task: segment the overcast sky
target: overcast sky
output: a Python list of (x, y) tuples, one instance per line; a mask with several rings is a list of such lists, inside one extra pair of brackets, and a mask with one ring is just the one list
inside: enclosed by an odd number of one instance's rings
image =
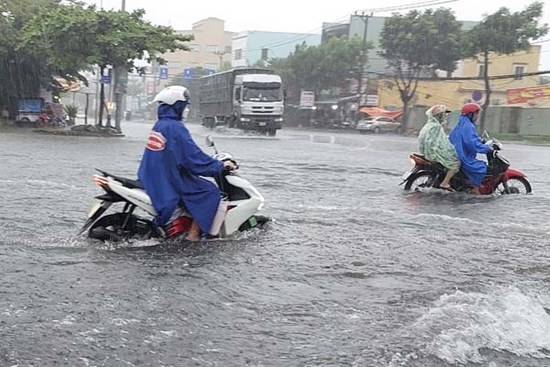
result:
[[(380, 6), (366, 6), (371, 2), (363, 0), (318, 1), (296, 0), (273, 0), (269, 1), (247, 0), (229, 1), (225, 0), (195, 1), (167, 0), (126, 0), (127, 11), (143, 7), (146, 11), (146, 18), (156, 24), (169, 25), (178, 30), (191, 29), (193, 23), (208, 17), (216, 17), (225, 21), (225, 30), (236, 32), (249, 30), (303, 33), (321, 33), (322, 22), (338, 22), (348, 20), (350, 15), (356, 11), (374, 11), (374, 15), (387, 16), (392, 13), (380, 11), (382, 7), (403, 7), (413, 4), (432, 2), (428, 0), (386, 0), (375, 4)], [(459, 20), (481, 20), (485, 14), (490, 14), (502, 7), (507, 7), (512, 11), (520, 11), (533, 1), (521, 0), (449, 0), (445, 4), (443, 0), (440, 5), (433, 5), (429, 7), (447, 7), (452, 9)], [(84, 0), (88, 3), (110, 9), (120, 9), (123, 0)], [(550, 70), (550, 41), (542, 43), (541, 70)], [(543, 0), (545, 4), (543, 22), (550, 24), (550, 0)], [(542, 39), (550, 39), (550, 34)]]

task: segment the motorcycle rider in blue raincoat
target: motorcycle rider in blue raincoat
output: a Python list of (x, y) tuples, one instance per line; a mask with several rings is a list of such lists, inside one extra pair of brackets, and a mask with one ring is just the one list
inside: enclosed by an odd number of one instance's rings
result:
[(463, 106), (461, 112), (458, 123), (452, 130), (449, 135), (449, 139), (454, 146), (458, 156), (461, 161), (461, 169), (465, 174), (470, 183), (473, 187), (471, 192), (475, 194), (479, 194), (479, 187), (487, 171), (487, 165), (485, 161), (476, 159), (478, 153), (486, 154), (492, 151), (491, 147), (483, 143), (477, 132), (475, 122), (479, 115), (481, 108), (477, 103), (468, 103)]
[[(138, 176), (152, 202), (157, 214), (154, 220), (156, 225), (168, 228), (168, 224), (176, 220), (181, 213), (181, 205), (193, 216), (193, 222), (187, 234), (187, 240), (195, 241), (200, 239), (201, 234), (218, 235), (226, 208), (222, 206), (220, 192), (216, 184), (205, 177), (221, 176), (224, 169), (235, 169), (235, 164), (230, 161), (222, 162), (213, 158), (206, 154), (196, 145), (182, 120), (184, 112), (189, 102), (189, 93), (186, 87), (180, 86), (169, 86), (163, 90), (155, 97), (154, 102), (159, 102), (158, 113), (158, 120), (150, 133), (138, 172)], [(217, 218), (221, 215), (222, 219)]]

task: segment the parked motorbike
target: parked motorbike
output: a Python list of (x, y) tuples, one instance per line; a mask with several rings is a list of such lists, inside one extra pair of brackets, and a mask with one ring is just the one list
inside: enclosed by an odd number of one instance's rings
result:
[[(182, 237), (189, 229), (192, 222), (190, 214), (184, 211), (180, 217), (172, 222), (167, 228), (162, 228), (154, 224), (152, 220), (157, 214), (148, 195), (139, 181), (113, 175), (99, 169), (100, 174), (93, 175), (94, 181), (105, 191), (103, 195), (97, 196), (96, 200), (89, 211), (86, 222), (80, 230), (79, 236), (87, 231), (88, 237), (105, 241), (117, 242), (131, 239), (144, 240), (153, 238), (168, 239), (176, 239)], [(268, 222), (269, 218), (257, 214), (264, 204), (264, 198), (250, 182), (240, 176), (234, 171), (228, 171), (216, 180), (222, 195), (222, 200), (226, 201), (227, 212), (218, 237), (226, 238), (251, 228), (262, 227)], [(234, 160), (232, 155), (228, 153), (219, 153), (215, 147), (213, 139), (208, 135), (207, 145), (214, 148), (215, 153), (213, 157), (221, 161)], [(113, 204), (121, 204), (123, 209), (116, 210), (113, 214), (104, 215)]]
[[(493, 151), (487, 154), (488, 169), (479, 189), (480, 193), (484, 195), (497, 194), (530, 194), (532, 191), (531, 185), (524, 173), (510, 168), (510, 162), (499, 152), (502, 148), (502, 143), (496, 139), (492, 138), (485, 132), (484, 134), (485, 144), (493, 147)], [(420, 191), (426, 188), (438, 188), (445, 176), (447, 170), (440, 163), (431, 161), (422, 155), (417, 153), (412, 153), (409, 157), (414, 167), (403, 175), (401, 185), (405, 184), (404, 189), (408, 191)], [(455, 191), (462, 192), (470, 192), (472, 187), (469, 183), (463, 171), (461, 170), (451, 179), (451, 186)]]

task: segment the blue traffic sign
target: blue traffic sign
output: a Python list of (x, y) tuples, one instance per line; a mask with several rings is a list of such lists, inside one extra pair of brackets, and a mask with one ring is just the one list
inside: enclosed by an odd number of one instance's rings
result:
[(189, 80), (193, 78), (194, 73), (194, 69), (184, 69), (183, 78), (185, 80)]
[(101, 84), (110, 84), (111, 82), (111, 76), (109, 75), (103, 75), (100, 80)]
[(168, 68), (164, 67), (162, 68), (160, 68), (160, 79), (168, 79)]

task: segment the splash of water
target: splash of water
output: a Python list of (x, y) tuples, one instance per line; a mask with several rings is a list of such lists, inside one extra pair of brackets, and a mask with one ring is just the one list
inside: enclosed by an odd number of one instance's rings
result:
[(550, 350), (550, 317), (545, 309), (542, 294), (528, 294), (516, 287), (492, 286), (487, 288), (485, 292), (465, 292), (459, 291), (450, 295), (443, 295), (429, 311), (417, 321), (416, 325), (422, 333), (430, 335), (432, 341), (427, 345), (426, 352), (450, 363), (481, 363), (486, 362), (480, 350), (487, 349), (498, 351), (505, 351), (522, 357), (543, 358), (549, 358), (545, 351)]

